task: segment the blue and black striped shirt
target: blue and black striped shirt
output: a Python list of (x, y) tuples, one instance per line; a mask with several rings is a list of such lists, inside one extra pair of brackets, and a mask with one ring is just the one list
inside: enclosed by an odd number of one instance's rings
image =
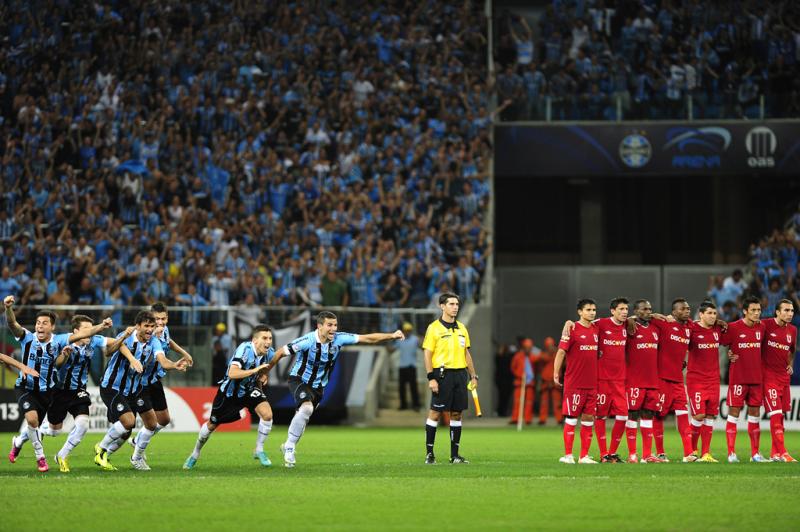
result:
[(72, 344), (73, 352), (58, 371), (58, 387), (65, 390), (78, 390), (85, 389), (88, 381), (88, 369), (92, 358), (95, 353), (96, 349), (104, 349), (108, 343), (108, 337), (101, 335), (93, 335), (89, 343), (84, 345)]
[[(145, 376), (146, 385), (155, 383), (166, 375), (166, 370), (156, 360), (154, 365), (148, 373)], [(154, 333), (154, 337), (158, 339), (161, 343), (165, 356), (169, 356), (170, 349), (169, 345), (170, 339), (170, 334), (167, 326), (165, 326), (160, 337)]]
[[(275, 351), (271, 346), (264, 356), (259, 356), (256, 351), (252, 341), (243, 342), (238, 346), (234, 355), (228, 366), (228, 372), (233, 365), (235, 365), (244, 370), (254, 369), (260, 365), (268, 363), (273, 359)], [(257, 375), (252, 375), (243, 379), (231, 379), (227, 376), (221, 381), (219, 389), (226, 397), (243, 397), (256, 386), (257, 380)]]
[(39, 377), (34, 377), (20, 373), (14, 386), (34, 391), (45, 392), (55, 387), (58, 372), (55, 363), (62, 350), (68, 343), (70, 334), (52, 334), (46, 342), (40, 342), (35, 334), (24, 328), (23, 333), (17, 340), (20, 344), (22, 353), (22, 363), (28, 367), (34, 369), (39, 373)]
[(315, 389), (326, 386), (342, 346), (358, 344), (358, 335), (344, 332), (337, 332), (331, 342), (321, 343), (316, 330), (315, 330), (287, 344), (288, 354), (296, 357), (289, 376), (298, 378)]
[(148, 341), (139, 341), (137, 333), (126, 339), (123, 344), (128, 347), (133, 356), (142, 364), (144, 371), (140, 374), (131, 368), (127, 358), (122, 355), (121, 351), (117, 351), (111, 358), (101, 383), (101, 387), (115, 390), (126, 396), (136, 396), (148, 383), (143, 378), (152, 371), (158, 353), (164, 353), (161, 343), (153, 334)]

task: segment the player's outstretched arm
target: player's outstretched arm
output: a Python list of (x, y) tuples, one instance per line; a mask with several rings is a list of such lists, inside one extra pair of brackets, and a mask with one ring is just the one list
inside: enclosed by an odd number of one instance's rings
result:
[(193, 365), (193, 359), (191, 355), (183, 348), (172, 339), (170, 337), (169, 343), (169, 347), (176, 352), (181, 355), (182, 359), (186, 361), (186, 365), (190, 367)]
[(626, 321), (626, 327), (628, 336), (629, 335), (634, 335), (636, 332), (636, 318), (634, 317), (628, 317)]
[(570, 333), (573, 329), (575, 324), (572, 320), (566, 320), (562, 329), (562, 336), (565, 337), (569, 337)]
[(104, 330), (113, 327), (113, 320), (109, 317), (106, 318), (100, 323), (92, 327), (84, 332), (71, 334), (68, 339), (68, 343), (73, 343), (82, 340), (100, 333)]
[(358, 344), (375, 344), (392, 340), (402, 340), (406, 337), (401, 330), (397, 330), (392, 333), (373, 333), (361, 335), (358, 335)]
[(108, 343), (104, 349), (104, 356), (109, 357), (119, 350), (124, 341), (132, 335), (136, 330), (135, 326), (131, 326), (125, 329), (124, 334), (119, 337), (112, 340)]
[(17, 322), (13, 308), (15, 301), (15, 296), (9, 295), (4, 298), (5, 315), (9, 329), (16, 338), (20, 338), (24, 333), (23, 327)]
[(286, 346), (283, 346), (274, 352), (272, 359), (266, 364), (266, 369), (265, 373), (268, 373), (277, 363), (281, 359), (287, 355), (287, 350)]
[(240, 380), (254, 375), (267, 368), (268, 364), (262, 364), (253, 369), (245, 370), (240, 367), (236, 364), (231, 364), (228, 370), (227, 376), (232, 380)]
[(21, 372), (25, 375), (29, 375), (33, 377), (39, 377), (39, 373), (34, 369), (22, 364), (22, 363), (11, 357), (7, 355), (0, 353), (0, 363), (2, 363), (11, 369), (15, 369)]
[(176, 362), (174, 362), (166, 357), (163, 352), (159, 351), (156, 355), (156, 357), (159, 363), (165, 370), (169, 370), (186, 371), (187, 367), (187, 363), (185, 359), (181, 359)]

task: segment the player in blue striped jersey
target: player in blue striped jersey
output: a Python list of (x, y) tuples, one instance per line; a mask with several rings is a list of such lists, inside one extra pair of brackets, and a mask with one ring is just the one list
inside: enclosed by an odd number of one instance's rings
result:
[(84, 332), (69, 334), (53, 334), (57, 315), (50, 311), (39, 311), (36, 316), (36, 321), (33, 333), (19, 325), (13, 310), (15, 298), (12, 294), (4, 298), (5, 314), (9, 329), (20, 344), (22, 355), (22, 364), (34, 370), (34, 372), (21, 372), (15, 384), (15, 390), (20, 408), (26, 418), (19, 435), (13, 438), (9, 459), (12, 463), (16, 461), (23, 443), (30, 439), (34, 448), (38, 469), (43, 472), (49, 470), (38, 431), (40, 421), (44, 418), (56, 381), (57, 367), (66, 360), (66, 355), (61, 352), (66, 345), (94, 335), (113, 325), (110, 318)]
[[(155, 431), (156, 434), (170, 423), (170, 415), (163, 386), (161, 379), (166, 373), (165, 369), (157, 362), (144, 377), (146, 385), (143, 392), (148, 395), (157, 419)], [(168, 327), (168, 308), (163, 302), (156, 302), (150, 307), (156, 321), (156, 327), (153, 335), (161, 342), (165, 356), (169, 356), (171, 350), (176, 351), (186, 363), (187, 368), (192, 366), (193, 362), (191, 355), (171, 338)], [(135, 448), (137, 440), (135, 436), (126, 440)]]
[(374, 333), (362, 335), (342, 332), (338, 332), (338, 318), (333, 312), (323, 311), (316, 316), (317, 329), (280, 348), (276, 354), (273, 365), (284, 356), (295, 356), (288, 380), (289, 388), (293, 395), (297, 409), (288, 429), (287, 441), (281, 446), (284, 457), (284, 466), (294, 468), (296, 445), (303, 433), (312, 414), (322, 399), (324, 390), (342, 347), (357, 344), (371, 344), (404, 338), (402, 331), (398, 330), (393, 333)]
[(167, 371), (174, 369), (183, 371), (186, 367), (185, 361), (173, 362), (166, 358), (161, 342), (154, 336), (155, 318), (150, 311), (140, 311), (135, 318), (136, 333), (126, 339), (110, 360), (101, 383), (100, 395), (107, 408), (107, 416), (111, 426), (102, 441), (95, 446), (95, 463), (105, 470), (114, 470), (108, 459), (130, 435), (135, 425), (135, 415), (139, 414), (144, 426), (140, 432), (136, 448), (130, 462), (136, 470), (150, 470), (142, 454), (151, 440), (156, 424), (156, 417), (147, 395), (141, 392), (147, 383), (144, 378), (158, 361)]
[[(64, 445), (55, 457), (61, 472), (70, 472), (68, 455), (82, 440), (89, 427), (89, 409), (91, 399), (86, 389), (90, 362), (96, 351), (100, 350), (105, 356), (110, 356), (116, 352), (124, 341), (134, 333), (135, 327), (129, 327), (125, 332), (113, 340), (101, 335), (95, 335), (66, 346), (62, 352), (67, 352), (67, 358), (59, 370), (57, 388), (53, 391), (51, 403), (47, 411), (47, 418), (40, 428), (40, 435), (57, 436), (61, 431), (63, 421), (68, 413), (72, 415), (75, 423)], [(78, 333), (91, 329), (93, 321), (89, 316), (77, 314), (71, 320), (73, 332)]]
[(225, 378), (221, 382), (213, 403), (209, 421), (202, 426), (193, 452), (184, 463), (184, 469), (192, 469), (199, 458), (201, 450), (212, 433), (219, 425), (236, 421), (241, 418), (240, 411), (244, 408), (249, 408), (255, 411), (259, 418), (258, 432), (254, 454), (263, 466), (270, 466), (271, 462), (264, 451), (264, 443), (272, 428), (272, 411), (264, 393), (263, 387), (267, 381), (267, 374), (271, 366), (270, 362), (275, 358), (275, 352), (272, 347), (273, 333), (268, 325), (258, 325), (253, 329), (251, 340), (240, 344), (228, 366)]

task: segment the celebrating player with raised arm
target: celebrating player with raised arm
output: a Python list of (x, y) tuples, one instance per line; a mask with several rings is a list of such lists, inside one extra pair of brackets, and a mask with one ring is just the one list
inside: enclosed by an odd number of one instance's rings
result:
[(358, 344), (375, 344), (381, 342), (404, 338), (402, 331), (398, 330), (393, 333), (354, 334), (338, 331), (338, 320), (334, 312), (322, 311), (316, 317), (316, 329), (280, 348), (276, 353), (272, 366), (282, 357), (287, 355), (295, 357), (288, 381), (290, 390), (294, 398), (297, 410), (289, 426), (287, 440), (281, 447), (284, 457), (284, 466), (294, 468), (296, 460), (296, 446), (304, 432), (310, 418), (322, 399), (324, 391), (342, 346)]
[(702, 436), (702, 450), (699, 457), (700, 462), (717, 463), (710, 453), (710, 444), (713, 432), (713, 424), (719, 410), (720, 371), (719, 360), (719, 344), (722, 334), (722, 329), (717, 323), (717, 308), (711, 301), (704, 301), (699, 308), (699, 321), (690, 323), (691, 332), (686, 379), (686, 384), (691, 412), (691, 433), (693, 453), (697, 456), (698, 439)]
[(628, 463), (634, 463), (638, 461), (636, 450), (636, 430), (638, 421), (642, 439), (642, 463), (660, 463), (662, 459), (652, 455), (653, 427), (653, 419), (661, 408), (660, 380), (658, 376), (658, 350), (659, 332), (651, 322), (653, 308), (648, 300), (637, 300), (633, 306), (635, 317), (628, 320), (628, 339), (626, 347), (626, 382), (629, 418), (626, 424), (626, 435), (629, 452)]
[(96, 334), (112, 325), (111, 319), (107, 318), (100, 324), (81, 332), (69, 334), (53, 334), (57, 315), (53, 312), (44, 310), (37, 313), (35, 327), (33, 333), (19, 325), (13, 310), (15, 299), (12, 294), (4, 298), (5, 313), (9, 329), (20, 344), (22, 353), (22, 364), (35, 371), (21, 371), (15, 383), (15, 390), (20, 408), (26, 418), (19, 436), (13, 438), (9, 459), (12, 463), (16, 461), (23, 443), (30, 439), (33, 446), (39, 471), (45, 472), (49, 470), (38, 430), (39, 424), (44, 417), (52, 398), (52, 391), (55, 386), (57, 369), (67, 359), (67, 353), (61, 353), (65, 346)]
[(792, 301), (783, 298), (777, 305), (775, 318), (768, 318), (763, 321), (765, 329), (762, 341), (762, 362), (764, 393), (764, 404), (769, 418), (772, 437), (771, 461), (790, 462), (796, 461), (787, 451), (784, 444), (784, 412), (787, 416), (791, 410), (790, 383), (797, 344), (797, 328), (791, 324), (795, 310)]
[(258, 433), (254, 455), (260, 462), (262, 466), (268, 467), (272, 464), (264, 450), (264, 443), (272, 428), (272, 411), (263, 390), (270, 367), (269, 363), (274, 361), (275, 351), (272, 346), (274, 334), (268, 325), (259, 325), (253, 328), (251, 340), (240, 344), (228, 366), (225, 378), (220, 384), (213, 402), (209, 420), (201, 427), (194, 450), (184, 463), (183, 469), (189, 470), (194, 468), (203, 447), (219, 425), (237, 421), (241, 418), (240, 413), (242, 408), (252, 409), (259, 417)]
[(580, 415), (581, 425), (580, 433), (581, 443), (579, 464), (597, 464), (588, 454), (592, 437), (592, 431), (596, 409), (598, 349), (598, 329), (592, 322), (596, 315), (596, 302), (591, 299), (580, 299), (577, 304), (577, 311), (580, 319), (571, 330), (568, 336), (562, 336), (554, 365), (554, 383), (561, 387), (560, 376), (561, 369), (566, 357), (567, 367), (563, 382), (564, 389), (562, 409), (565, 416), (564, 435), (565, 455), (558, 460), (562, 463), (576, 464), (572, 451), (577, 423)]
[(666, 316), (654, 313), (651, 323), (658, 329), (659, 337), (658, 363), (660, 382), (660, 391), (663, 396), (660, 410), (654, 421), (654, 435), (658, 457), (663, 461), (669, 461), (664, 449), (663, 437), (664, 431), (663, 420), (669, 413), (674, 411), (677, 428), (683, 444), (683, 462), (694, 462), (697, 458), (693, 453), (683, 371), (686, 361), (691, 332), (690, 325), (690, 306), (684, 298), (677, 298), (672, 303), (671, 317), (668, 322)]
[(138, 435), (136, 450), (130, 460), (133, 467), (138, 470), (150, 470), (143, 455), (146, 448), (155, 432), (156, 420), (148, 395), (142, 392), (146, 385), (144, 377), (153, 367), (156, 361), (167, 370), (185, 370), (186, 364), (185, 360), (173, 362), (166, 358), (160, 341), (154, 336), (155, 318), (150, 311), (142, 311), (137, 314), (135, 321), (136, 330), (135, 334), (127, 338), (110, 360), (101, 383), (100, 395), (107, 408), (107, 417), (111, 425), (102, 441), (95, 445), (95, 463), (104, 470), (113, 470), (117, 469), (109, 462), (110, 455), (117, 450), (130, 435), (135, 425), (135, 417), (138, 412), (143, 422), (144, 426)]
[(738, 417), (743, 407), (747, 405), (748, 432), (751, 444), (751, 462), (764, 462), (765, 460), (759, 451), (760, 429), (760, 407), (763, 401), (761, 348), (765, 328), (764, 323), (760, 322), (761, 306), (759, 299), (753, 296), (749, 296), (743, 299), (742, 308), (743, 318), (729, 324), (727, 330), (723, 335), (720, 344), (731, 346), (728, 355), (730, 363), (727, 402), (729, 409), (726, 427), (729, 462), (739, 462), (735, 449)]

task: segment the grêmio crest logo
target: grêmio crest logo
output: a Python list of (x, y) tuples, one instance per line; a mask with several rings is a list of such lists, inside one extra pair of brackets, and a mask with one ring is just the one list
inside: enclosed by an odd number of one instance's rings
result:
[(721, 167), (721, 154), (727, 150), (731, 143), (731, 134), (726, 128), (710, 126), (701, 128), (683, 127), (670, 128), (666, 134), (666, 143), (663, 147), (663, 151), (669, 151), (673, 153), (671, 162), (672, 168), (687, 169), (708, 169)]

